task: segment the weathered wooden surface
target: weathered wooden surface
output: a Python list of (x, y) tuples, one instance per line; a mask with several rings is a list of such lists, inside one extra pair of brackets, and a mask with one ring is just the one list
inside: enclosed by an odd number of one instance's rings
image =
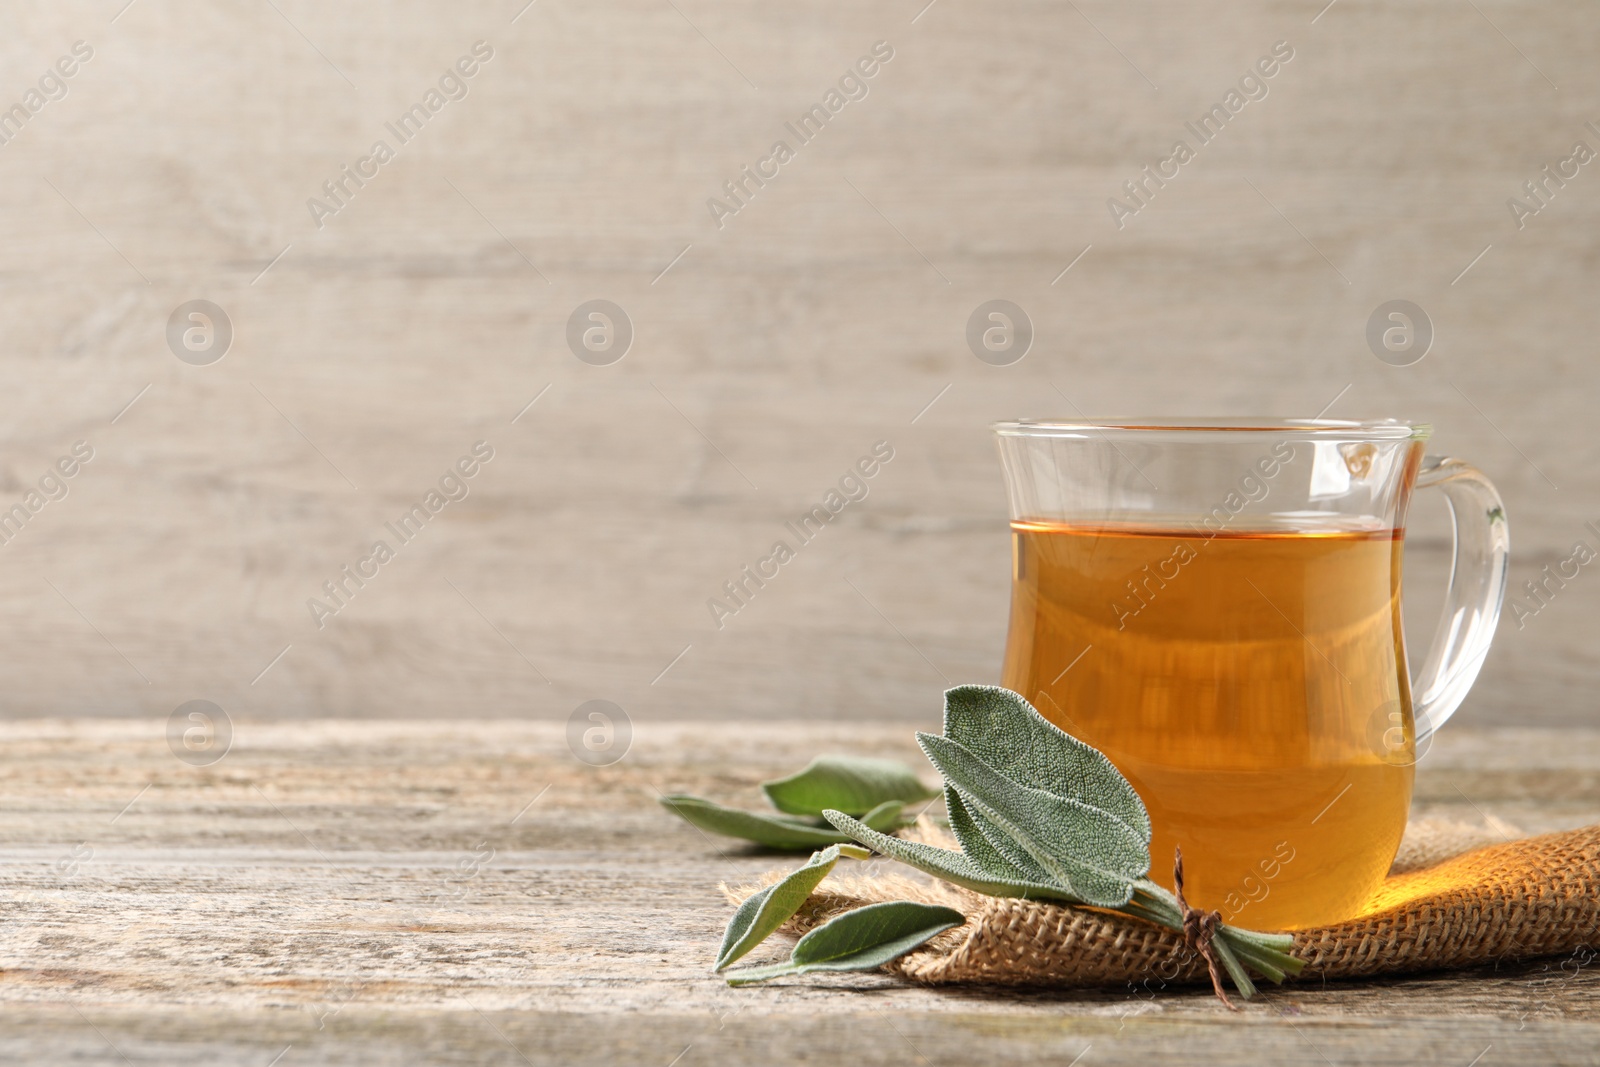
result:
[[(1067, 1063), (1142, 1063), (1183, 1050), (1186, 1063), (1235, 1063), (1244, 1054), (1284, 1064), (1401, 1063), (1593, 1063), (1600, 1040), (1600, 999), (1589, 959), (1549, 960), (1460, 975), (1272, 990), (1231, 1017), (1204, 992), (1052, 994), (918, 989), (878, 976), (831, 976), (734, 991), (706, 971), (729, 911), (714, 888), (792, 861), (706, 838), (658, 809), (657, 791), (689, 790), (751, 804), (756, 783), (820, 751), (846, 750), (919, 760), (905, 723), (694, 723), (640, 728), (625, 759), (605, 769), (580, 764), (551, 725), (465, 719), (448, 724), (374, 720), (240, 724), (231, 753), (206, 769), (177, 762), (160, 735), (134, 722), (12, 722), (0, 758), (0, 1061), (210, 1064), (380, 1064), (592, 1063), (645, 1065), (784, 1062)], [(1476, 820), (1491, 813), (1533, 832), (1600, 820), (1600, 732), (1451, 730), (1420, 767), (1417, 812)]]
[[(10, 9), (0, 41), (0, 104), (15, 101), (78, 38), (96, 54), (0, 153), (0, 511), (18, 501), (74, 439), (93, 445), (96, 459), (0, 553), (0, 715), (164, 715), (185, 699), (210, 698), (243, 717), (494, 715), (564, 718), (581, 699), (612, 697), (638, 717), (916, 716), (944, 681), (993, 680), (1003, 637), (1007, 542), (999, 477), (985, 422), (1023, 415), (1184, 411), (1385, 414), (1434, 421), (1439, 448), (1480, 462), (1504, 489), (1515, 533), (1514, 586), (1566, 553), (1600, 511), (1593, 436), (1600, 176), (1587, 166), (1519, 233), (1504, 202), (1600, 120), (1600, 9), (1588, 4), (1257, 0), (1229, 5), (884, 0), (799, 5), (678, 0), (183, 4), (66, 0)], [(1508, 621), (1464, 716), (1575, 723), (1589, 716), (1600, 583), (1582, 576), (1521, 631)], [(720, 632), (704, 605), (877, 439), (893, 441), (897, 458), (833, 527)], [(480, 437), (498, 450), (464, 502), (454, 504), (321, 631), (305, 604)], [(1281, 38), (1296, 58), (1123, 232), (1111, 226), (1104, 203)], [(880, 39), (896, 49), (869, 88), (720, 231), (704, 205)], [(451, 102), (319, 231), (305, 204), (479, 38), (496, 49), (463, 100)], [(1362, 340), (1369, 312), (1396, 296), (1420, 302), (1437, 325), (1435, 350), (1412, 368), (1379, 364)], [(994, 296), (1023, 304), (1038, 330), (1033, 352), (1011, 368), (979, 364), (962, 339), (971, 309)], [(237, 336), (221, 363), (190, 367), (166, 349), (165, 322), (178, 303), (202, 296), (225, 307)], [(566, 349), (567, 316), (595, 296), (624, 305), (638, 336), (622, 363), (589, 367)], [(1416, 643), (1431, 627), (1446, 525), (1428, 502), (1412, 542)]]

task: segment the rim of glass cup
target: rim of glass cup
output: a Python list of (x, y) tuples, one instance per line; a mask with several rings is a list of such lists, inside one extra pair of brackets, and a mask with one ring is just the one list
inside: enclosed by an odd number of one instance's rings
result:
[(1346, 440), (1353, 438), (1376, 440), (1424, 440), (1431, 436), (1432, 425), (1391, 419), (1362, 420), (1241, 417), (1145, 417), (1131, 418), (1027, 419), (998, 421), (990, 428), (1001, 437), (1078, 437), (1165, 434), (1203, 436), (1238, 434), (1245, 435), (1268, 433), (1298, 439), (1336, 438)]

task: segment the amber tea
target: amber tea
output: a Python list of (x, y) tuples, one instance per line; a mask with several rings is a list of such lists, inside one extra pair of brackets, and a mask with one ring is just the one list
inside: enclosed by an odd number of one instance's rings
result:
[(1234, 923), (1258, 929), (1295, 929), (1355, 915), (1386, 874), (1404, 829), (1413, 781), (1411, 695), (1404, 667), (1399, 598), (1402, 538), (1400, 530), (1327, 527), (1225, 531), (1126, 524), (1091, 525), (1014, 522), (1013, 598), (1002, 684), (1022, 694), (1059, 727), (1104, 751), (1145, 799), (1153, 822), (1152, 878), (1170, 887), (1174, 845), (1184, 848), (1188, 899)]

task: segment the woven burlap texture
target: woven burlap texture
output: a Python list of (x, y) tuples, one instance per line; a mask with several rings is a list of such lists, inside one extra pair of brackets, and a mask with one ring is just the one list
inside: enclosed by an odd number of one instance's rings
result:
[[(1502, 823), (1480, 828), (1423, 820), (1412, 827), (1392, 872), (1365, 916), (1338, 925), (1297, 932), (1294, 953), (1308, 964), (1300, 980), (1430, 971), (1567, 953), (1595, 942), (1600, 921), (1600, 826), (1486, 845), (1481, 840), (1511, 829)], [(1041, 902), (986, 897), (939, 882), (898, 874), (885, 862), (864, 873), (843, 873), (837, 868), (783, 930), (794, 937), (845, 910), (880, 901), (906, 899), (952, 906), (967, 916), (967, 924), (939, 936), (923, 948), (890, 964), (888, 970), (926, 984), (974, 983), (1065, 988), (1109, 987), (1142, 982), (1184, 983), (1208, 980), (1205, 964), (1174, 931), (1122, 915)], [(913, 834), (936, 844), (954, 844), (926, 821)], [(760, 886), (724, 890), (736, 902)], [(763, 880), (766, 885), (787, 873), (779, 870)]]

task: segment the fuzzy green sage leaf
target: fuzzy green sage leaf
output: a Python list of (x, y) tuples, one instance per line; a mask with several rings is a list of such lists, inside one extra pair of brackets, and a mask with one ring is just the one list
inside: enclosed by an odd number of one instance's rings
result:
[(851, 845), (834, 845), (813, 854), (808, 863), (790, 874), (781, 881), (754, 894), (742, 903), (728, 924), (714, 969), (720, 971), (742, 957), (791, 918), (844, 854), (857, 859), (870, 858), (869, 850)]
[(824, 756), (816, 759), (803, 770), (792, 775), (762, 783), (762, 789), (773, 806), (781, 812), (798, 815), (819, 816), (826, 808), (860, 816), (887, 802), (912, 803), (937, 797), (939, 791), (930, 789), (918, 779), (912, 769), (899, 761), (841, 756)]
[(1133, 828), (1147, 844), (1153, 832), (1145, 806), (1133, 787), (1104, 754), (1047, 721), (1019, 695), (1005, 688), (967, 684), (947, 691), (943, 736), (965, 747), (1001, 773), (1061, 797), (1080, 801), (1103, 809)]
[(959, 795), (966, 811), (989, 844), (1023, 874), (1068, 889), (1085, 902), (1106, 907), (1120, 906), (1131, 898), (1133, 881), (1146, 872), (1149, 865), (1148, 845), (1136, 830), (1106, 811), (1082, 801), (1020, 783), (987, 764), (962, 745), (945, 737), (919, 733), (918, 740), (929, 758)]
[(848, 842), (850, 838), (829, 828), (791, 817), (750, 812), (726, 807), (705, 799), (684, 794), (674, 794), (661, 797), (660, 802), (665, 808), (702, 830), (721, 835), (741, 838), (770, 848), (789, 850), (813, 849), (833, 844)]
[(937, 935), (966, 923), (965, 916), (953, 909), (907, 901), (892, 901), (874, 904), (843, 913), (807, 933), (795, 945), (789, 961), (769, 966), (742, 969), (726, 975), (730, 985), (747, 985), (789, 975), (796, 975), (816, 971), (871, 971), (919, 947)]
[[(850, 837), (833, 829), (820, 820), (807, 820), (794, 816), (753, 812), (726, 807), (709, 800), (685, 794), (673, 794), (660, 797), (662, 806), (700, 829), (711, 833), (743, 839), (769, 848), (783, 850), (801, 850), (851, 842)], [(876, 830), (895, 830), (907, 824), (901, 801), (888, 801), (874, 808), (862, 817), (863, 823)]]
[(842, 812), (828, 811), (823, 814), (840, 831), (876, 852), (900, 861), (950, 883), (988, 896), (1054, 900), (1081, 904), (1081, 899), (1067, 889), (1043, 882), (1032, 882), (1005, 874), (996, 874), (975, 862), (966, 853), (890, 836), (875, 831)]

